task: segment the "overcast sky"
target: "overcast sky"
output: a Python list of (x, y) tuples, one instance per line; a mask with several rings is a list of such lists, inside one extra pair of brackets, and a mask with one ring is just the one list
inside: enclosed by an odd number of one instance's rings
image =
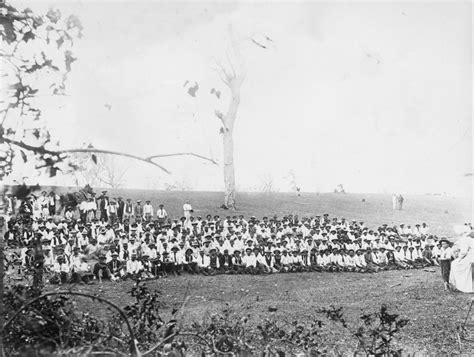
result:
[[(64, 147), (74, 147), (86, 141), (104, 149), (119, 150), (141, 155), (191, 151), (222, 161), (220, 123), (214, 115), (215, 108), (225, 112), (230, 96), (213, 69), (216, 61), (225, 64), (229, 24), (237, 37), (268, 36), (273, 42), (265, 50), (248, 41), (243, 51), (248, 71), (242, 90), (242, 97), (234, 132), (236, 181), (240, 190), (259, 187), (264, 177), (271, 177), (281, 190), (289, 190), (288, 172), (293, 171), (303, 191), (329, 191), (341, 182), (350, 192), (442, 192), (471, 194), (472, 178), (464, 175), (472, 171), (472, 94), (471, 90), (472, 42), (471, 6), (469, 2), (382, 2), (245, 3), (211, 2), (35, 2), (27, 5), (42, 12), (52, 5), (79, 16), (84, 26), (84, 37), (76, 46), (75, 53), (79, 59), (74, 65), (68, 86), (70, 96), (49, 101), (45, 112), (55, 134), (60, 137)], [(223, 186), (222, 168), (191, 158), (175, 158), (159, 161), (175, 174), (170, 177), (145, 164), (130, 161), (125, 186), (146, 188), (165, 181), (184, 181), (201, 190), (220, 190)], [(196, 97), (191, 97), (183, 86), (186, 80), (200, 84)], [(224, 92), (219, 100), (209, 93), (212, 87)]]

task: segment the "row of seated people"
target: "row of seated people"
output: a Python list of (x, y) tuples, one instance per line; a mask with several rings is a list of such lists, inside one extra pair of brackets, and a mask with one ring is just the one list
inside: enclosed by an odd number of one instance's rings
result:
[(58, 282), (89, 282), (93, 279), (101, 280), (106, 279), (115, 281), (131, 277), (152, 278), (167, 277), (171, 274), (177, 276), (183, 273), (208, 275), (225, 274), (263, 274), (297, 272), (350, 272), (373, 273), (383, 270), (421, 268), (435, 265), (439, 265), (436, 257), (431, 254), (431, 246), (426, 246), (422, 254), (413, 255), (414, 247), (406, 248), (397, 247), (394, 251), (383, 248), (350, 250), (336, 249), (329, 249), (322, 251), (295, 250), (291, 251), (278, 249), (262, 252), (260, 248), (247, 248), (242, 255), (239, 249), (230, 254), (227, 249), (220, 254), (215, 248), (211, 248), (208, 255), (202, 250), (196, 251), (191, 248), (186, 249), (184, 255), (175, 248), (171, 253), (165, 252), (154, 257), (144, 253), (139, 256), (133, 252), (126, 260), (119, 259), (119, 253), (110, 250), (107, 255), (101, 254), (95, 264), (89, 264), (89, 259), (76, 249), (73, 255), (69, 261), (62, 255), (57, 256), (56, 262), (49, 266), (49, 270), (53, 276), (51, 281)]

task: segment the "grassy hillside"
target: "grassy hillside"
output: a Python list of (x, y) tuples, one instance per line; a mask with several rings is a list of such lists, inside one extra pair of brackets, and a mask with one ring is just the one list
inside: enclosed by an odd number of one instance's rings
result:
[[(364, 221), (369, 226), (384, 224), (412, 224), (426, 222), (434, 233), (446, 235), (453, 234), (453, 225), (472, 221), (472, 202), (470, 197), (464, 198), (457, 198), (445, 196), (423, 195), (406, 195), (403, 211), (392, 211), (391, 195), (375, 194), (340, 194), (326, 193), (320, 194), (304, 193), (299, 197), (292, 193), (237, 193), (237, 209), (235, 213), (219, 208), (223, 201), (223, 194), (218, 192), (155, 191), (149, 190), (117, 189), (108, 189), (109, 196), (144, 200), (150, 199), (155, 208), (162, 202), (172, 218), (179, 218), (182, 214), (182, 206), (185, 200), (189, 199), (195, 211), (195, 215), (204, 216), (208, 214), (224, 216), (229, 215), (243, 215), (247, 217), (253, 215), (259, 218), (266, 216), (293, 214), (304, 216), (327, 213), (332, 216), (343, 217), (350, 220)], [(61, 187), (60, 191), (67, 190)]]

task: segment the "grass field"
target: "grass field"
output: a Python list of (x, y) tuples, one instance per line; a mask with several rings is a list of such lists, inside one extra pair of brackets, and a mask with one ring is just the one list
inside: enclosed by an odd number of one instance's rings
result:
[(160, 191), (121, 189), (116, 190), (108, 189), (108, 196), (130, 198), (135, 201), (139, 199), (143, 200), (150, 199), (156, 210), (160, 202), (164, 204), (169, 215), (173, 218), (179, 218), (183, 215), (182, 208), (185, 200), (189, 199), (194, 209), (196, 215), (204, 216), (208, 214), (224, 216), (229, 215), (243, 215), (247, 217), (254, 215), (258, 218), (265, 216), (295, 214), (306, 216), (327, 213), (332, 216), (341, 217), (351, 220), (364, 221), (368, 226), (380, 225), (386, 223), (390, 225), (403, 223), (412, 225), (425, 222), (429, 225), (433, 233), (449, 235), (453, 233), (453, 225), (472, 221), (472, 202), (471, 197), (459, 198), (445, 196), (425, 195), (406, 195), (403, 211), (392, 211), (391, 195), (373, 194), (340, 194), (326, 193), (320, 194), (302, 193), (300, 198), (291, 193), (237, 193), (237, 209), (235, 213), (218, 208), (223, 204), (223, 194), (218, 192), (200, 192)]
[[(421, 270), (399, 271), (390, 271), (373, 274), (341, 273), (306, 273), (259, 276), (218, 276), (214, 277), (184, 276), (147, 282), (149, 286), (163, 291), (165, 305), (164, 314), (169, 314), (171, 309), (182, 302), (188, 283), (190, 299), (186, 309), (185, 324), (201, 320), (206, 314), (219, 311), (227, 303), (237, 309), (245, 307), (256, 323), (269, 314), (268, 306), (276, 307), (278, 316), (291, 319), (310, 314), (316, 307), (343, 306), (351, 324), (355, 324), (362, 313), (375, 312), (383, 302), (393, 311), (411, 320), (403, 330), (399, 344), (405, 351), (435, 354), (459, 352), (460, 347), (456, 339), (456, 327), (465, 319), (471, 299), (470, 295), (443, 291), (440, 273), (437, 267), (434, 272)], [(294, 214), (302, 216), (326, 213), (331, 215), (365, 222), (370, 227), (380, 224), (412, 224), (426, 222), (434, 234), (453, 235), (452, 225), (471, 221), (472, 211), (470, 198), (464, 200), (440, 196), (407, 196), (403, 211), (392, 211), (390, 195), (360, 194), (304, 194), (300, 197), (284, 193), (261, 194), (255, 193), (239, 193), (237, 214), (256, 216)], [(224, 216), (231, 213), (218, 208), (222, 201), (222, 194), (198, 192), (157, 192), (137, 190), (108, 190), (112, 197), (119, 195), (137, 200), (149, 198), (155, 206), (163, 202), (172, 217), (179, 217), (184, 199), (189, 199), (195, 209), (195, 215), (217, 214)], [(97, 285), (78, 288), (84, 291), (90, 291), (111, 299), (120, 305), (128, 304), (132, 300), (128, 293), (133, 283), (128, 281), (119, 284), (105, 283), (97, 292)], [(354, 348), (355, 343), (348, 333), (331, 326), (328, 340), (336, 351), (346, 354)], [(465, 342), (462, 347), (464, 353), (474, 353), (474, 345)], [(84, 301), (84, 307), (90, 309), (95, 308)]]

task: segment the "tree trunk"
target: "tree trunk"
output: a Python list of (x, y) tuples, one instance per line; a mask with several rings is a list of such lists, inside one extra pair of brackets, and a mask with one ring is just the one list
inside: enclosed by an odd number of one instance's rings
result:
[(4, 320), (5, 314), (3, 301), (4, 283), (4, 237), (6, 230), (6, 223), (2, 213), (3, 210), (0, 203), (0, 277), (1, 281), (0, 286), (0, 357), (4, 356), (3, 332)]
[(224, 179), (225, 191), (224, 204), (227, 209), (236, 210), (235, 201), (235, 178), (234, 161), (233, 138), (233, 133), (234, 125), (240, 101), (240, 87), (244, 78), (242, 77), (235, 79), (229, 87), (231, 91), (232, 98), (227, 113), (223, 122), (225, 126), (223, 133), (224, 169)]
[(229, 209), (235, 210), (235, 174), (233, 156), (233, 132), (230, 130), (224, 132), (223, 136), (224, 156), (224, 174), (225, 192), (224, 205)]

